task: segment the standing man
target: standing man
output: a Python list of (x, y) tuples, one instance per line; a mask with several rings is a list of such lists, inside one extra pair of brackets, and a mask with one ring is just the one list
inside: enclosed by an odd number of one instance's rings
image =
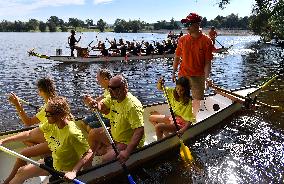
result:
[(209, 32), (209, 36), (211, 39), (213, 43), (214, 46), (215, 44), (215, 40), (218, 34), (217, 33), (214, 26), (212, 26)]
[[(128, 159), (130, 155), (135, 149), (144, 146), (144, 134), (143, 107), (140, 101), (128, 91), (128, 85), (126, 79), (121, 75), (117, 75), (110, 79), (108, 87), (109, 88), (110, 96), (108, 96), (99, 102), (93, 99), (89, 96), (85, 97), (85, 102), (88, 106), (92, 108), (96, 108), (107, 117), (110, 121), (111, 129), (111, 135), (119, 151), (118, 159), (121, 163), (125, 163)], [(90, 145), (95, 155), (102, 155), (102, 161), (106, 162), (117, 157), (104, 131), (103, 127), (99, 128), (93, 129), (89, 132), (89, 140), (93, 140)]]
[(80, 41), (81, 37), (81, 35), (78, 40), (75, 38), (75, 33), (76, 35), (75, 30), (71, 30), (71, 34), (68, 38), (68, 43), (70, 47), (71, 51), (71, 56), (74, 57), (74, 52), (73, 54), (75, 47), (76, 49), (76, 43), (78, 43)]
[(196, 116), (200, 108), (200, 100), (203, 100), (204, 96), (205, 85), (205, 81), (208, 81), (211, 70), (211, 61), (213, 58), (212, 50), (213, 48), (212, 42), (210, 38), (201, 32), (200, 25), (202, 17), (195, 13), (190, 13), (186, 18), (181, 20), (181, 21), (187, 29), (189, 34), (184, 35), (179, 39), (177, 48), (175, 53), (175, 57), (173, 65), (173, 70), (172, 79), (175, 83), (176, 79), (176, 72), (180, 64), (178, 75), (179, 78), (183, 76), (189, 79), (192, 91), (193, 103), (192, 101), (193, 109), (193, 114)]

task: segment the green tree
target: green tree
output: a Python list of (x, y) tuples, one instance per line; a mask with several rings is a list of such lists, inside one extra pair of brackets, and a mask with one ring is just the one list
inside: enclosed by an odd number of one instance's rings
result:
[(15, 21), (13, 26), (11, 27), (13, 27), (12, 30), (13, 31), (18, 32), (22, 32), (26, 31), (26, 27), (24, 22), (20, 21)]
[(14, 31), (14, 24), (13, 23), (6, 20), (4, 20), (1, 22), (1, 26), (0, 27), (2, 28), (0, 28), (2, 32), (7, 32)]
[(117, 33), (124, 33), (129, 31), (129, 29), (127, 25), (127, 22), (125, 20), (121, 19), (116, 19), (116, 20), (113, 26), (114, 26), (114, 31)]
[(68, 32), (68, 27), (67, 27), (64, 25), (63, 24), (60, 28), (62, 32)]
[(46, 32), (47, 25), (45, 25), (47, 24), (42, 21), (40, 21), (39, 24), (39, 30), (42, 32)]
[(281, 39), (284, 39), (284, 34), (283, 36), (284, 30), (284, 1), (279, 1), (275, 6), (273, 10), (272, 15), (268, 21), (268, 24), (271, 28), (273, 35), (271, 36), (276, 37), (277, 37)]
[(92, 19), (87, 19), (85, 22), (88, 27), (91, 26), (95, 25), (94, 24)]
[(75, 31), (77, 27), (84, 27), (84, 21), (80, 20), (76, 18), (69, 18), (68, 24), (69, 26), (73, 26), (75, 29)]
[(201, 27), (206, 27), (208, 23), (207, 18), (205, 16), (202, 20), (201, 25)]
[(31, 19), (26, 23), (26, 27), (27, 31), (28, 31), (35, 30), (33, 31), (37, 30), (37, 29), (39, 25), (39, 21), (35, 19)]
[(55, 24), (55, 26), (59, 26), (62, 20), (61, 20), (56, 16), (51, 16), (48, 20), (48, 21), (46, 22)]
[(158, 30), (161, 29), (165, 29), (167, 27), (167, 23), (166, 20), (161, 20), (163, 21), (157, 21), (157, 23), (154, 23), (154, 29)]
[(54, 22), (50, 22), (47, 24), (47, 28), (48, 27), (50, 32), (56, 32), (57, 30), (56, 24)]
[(228, 16), (226, 18), (225, 25), (226, 23), (225, 27), (230, 28), (239, 28), (238, 21), (239, 23), (239, 20), (238, 15), (236, 15), (232, 13), (233, 14), (231, 14)]
[[(284, 13), (284, 1), (282, 0), (255, 0), (255, 4), (252, 10), (253, 15), (250, 19), (250, 27), (253, 31), (254, 33), (259, 35), (263, 37), (264, 40), (268, 40), (275, 36), (280, 37), (278, 38), (284, 39), (283, 31), (284, 27), (283, 15)], [(218, 3), (220, 8), (225, 8), (226, 5), (230, 3), (231, 0), (219, 0)]]
[(97, 27), (99, 28), (100, 32), (104, 32), (105, 28), (107, 24), (106, 22), (105, 22), (101, 19), (100, 18), (97, 22)]
[(130, 30), (134, 33), (137, 33), (142, 27), (142, 22), (139, 20), (132, 20), (134, 21), (129, 20), (128, 25), (130, 26), (128, 26)]

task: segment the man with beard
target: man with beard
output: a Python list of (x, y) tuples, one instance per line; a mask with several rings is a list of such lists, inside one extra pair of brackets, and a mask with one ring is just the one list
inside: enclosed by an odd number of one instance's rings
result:
[[(117, 75), (110, 79), (108, 88), (111, 96), (105, 97), (102, 101), (98, 102), (89, 96), (85, 100), (86, 104), (91, 108), (95, 108), (105, 115), (105, 117), (109, 118), (111, 127), (110, 130), (114, 141), (119, 151), (118, 159), (121, 163), (125, 163), (128, 159), (131, 153), (138, 147), (142, 147), (144, 143), (144, 130), (143, 111), (143, 107), (140, 101), (128, 91), (128, 85), (126, 79), (121, 75)], [(102, 161), (106, 162), (117, 157), (104, 131), (103, 127), (99, 128), (93, 129), (89, 132), (89, 144), (91, 141), (91, 148), (95, 155), (102, 155)]]

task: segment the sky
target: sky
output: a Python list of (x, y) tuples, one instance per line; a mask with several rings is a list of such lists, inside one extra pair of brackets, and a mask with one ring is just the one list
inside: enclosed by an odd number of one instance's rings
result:
[(163, 20), (170, 21), (172, 17), (175, 20), (180, 20), (185, 17), (191, 12), (195, 12), (209, 20), (213, 19), (218, 15), (226, 16), (233, 13), (238, 15), (240, 17), (249, 16), (251, 12), (255, 0), (231, 0), (231, 3), (223, 10), (220, 9), (217, 4), (218, 0), (0, 0), (0, 21), (4, 20), (13, 21), (18, 20), (26, 22), (30, 19), (37, 19), (46, 22), (50, 16), (55, 16), (66, 21), (70, 18), (77, 18), (84, 21), (88, 19), (93, 19), (95, 24), (100, 19), (102, 19), (109, 24), (113, 24), (117, 18), (127, 20), (125, 21), (134, 20), (140, 20), (149, 23), (154, 23)]

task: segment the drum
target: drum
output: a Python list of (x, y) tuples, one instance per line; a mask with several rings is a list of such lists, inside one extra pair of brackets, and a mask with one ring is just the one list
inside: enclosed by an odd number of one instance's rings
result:
[(62, 49), (56, 49), (56, 56), (61, 56), (62, 54)]

